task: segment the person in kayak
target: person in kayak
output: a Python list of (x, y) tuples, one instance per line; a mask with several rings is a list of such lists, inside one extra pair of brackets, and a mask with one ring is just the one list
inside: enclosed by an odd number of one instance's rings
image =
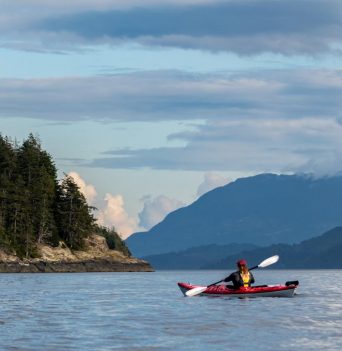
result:
[(241, 287), (250, 287), (255, 281), (253, 274), (248, 270), (247, 261), (243, 259), (242, 259), (237, 262), (238, 271), (234, 272), (224, 279), (224, 282), (232, 282), (234, 286), (227, 286), (227, 288), (233, 288), (238, 289)]

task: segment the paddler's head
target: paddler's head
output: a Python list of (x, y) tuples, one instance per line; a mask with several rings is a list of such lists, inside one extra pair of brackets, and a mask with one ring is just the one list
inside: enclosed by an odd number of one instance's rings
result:
[(247, 262), (245, 259), (239, 259), (241, 260), (237, 261), (237, 266), (240, 272), (248, 271)]

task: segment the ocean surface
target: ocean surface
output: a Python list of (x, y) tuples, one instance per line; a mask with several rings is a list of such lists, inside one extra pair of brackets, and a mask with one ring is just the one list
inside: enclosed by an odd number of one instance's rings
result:
[(229, 271), (161, 271), (153, 273), (92, 273), (70, 274), (0, 274), (0, 351), (63, 350), (101, 351), (110, 350), (144, 351), (151, 350), (304, 350), (342, 350), (342, 270), (260, 270), (253, 271), (258, 284), (275, 284), (298, 279), (301, 285), (295, 298), (257, 298), (249, 299), (197, 297), (187, 298), (182, 295), (176, 283), (182, 281), (207, 285), (228, 275)]

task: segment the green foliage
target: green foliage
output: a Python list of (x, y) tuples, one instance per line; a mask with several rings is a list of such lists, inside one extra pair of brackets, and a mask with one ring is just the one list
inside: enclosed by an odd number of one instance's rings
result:
[(71, 249), (81, 249), (83, 246), (84, 238), (88, 237), (93, 232), (95, 220), (91, 213), (93, 207), (89, 207), (84, 196), (80, 191), (78, 186), (70, 176), (65, 176), (59, 187), (59, 195), (57, 199), (57, 218), (60, 237), (64, 240)]
[(57, 180), (57, 171), (51, 156), (41, 148), (40, 140), (31, 134), (20, 146), (0, 134), (0, 247), (13, 252), (20, 257), (35, 257), (37, 253), (37, 244), (44, 243), (57, 245), (60, 240), (64, 240), (72, 248), (77, 249), (83, 247), (83, 239), (90, 235), (93, 229), (94, 219), (91, 213), (92, 208), (88, 206), (85, 199), (72, 179), (68, 176), (59, 184)]
[(131, 256), (131, 253), (128, 248), (124, 242), (117, 233), (114, 228), (110, 229), (100, 226), (97, 225), (95, 229), (95, 233), (104, 237), (105, 237), (109, 249), (114, 250), (120, 251), (125, 255), (129, 257)]
[(26, 191), (30, 198), (30, 203), (26, 206), (32, 222), (31, 224), (32, 240), (38, 243), (46, 242), (55, 235), (56, 230), (55, 215), (53, 210), (56, 199), (56, 190), (58, 186), (57, 181), (57, 171), (50, 155), (41, 149), (40, 141), (30, 134), (28, 138), (18, 150), (18, 173), (22, 178)]
[(56, 246), (62, 240), (72, 249), (81, 249), (84, 245), (84, 239), (94, 232), (101, 234), (105, 237), (110, 248), (121, 251), (129, 256), (130, 252), (115, 231), (102, 227), (97, 226), (92, 213), (94, 208), (89, 206), (84, 196), (72, 178), (66, 175), (60, 183), (57, 179), (57, 170), (51, 156), (46, 151), (42, 150), (40, 140), (31, 134), (20, 146), (0, 134), (0, 247), (12, 252), (21, 257), (35, 257), (37, 253), (37, 244), (44, 243)]
[(9, 238), (7, 236), (7, 221), (10, 210), (9, 205), (10, 197), (11, 197), (10, 193), (12, 192), (14, 186), (13, 181), (13, 173), (15, 169), (16, 163), (16, 155), (12, 147), (11, 141), (7, 138), (3, 138), (0, 133), (0, 241), (1, 245), (5, 245), (9, 242)]
[(21, 147), (0, 135), (0, 242), (2, 247), (12, 249), (19, 257), (31, 257), (36, 255), (36, 245), (51, 236), (55, 228), (54, 211), (53, 211), (56, 193), (57, 179), (57, 172), (50, 156), (46, 152), (42, 150), (39, 140), (34, 138), (32, 134), (23, 143)]

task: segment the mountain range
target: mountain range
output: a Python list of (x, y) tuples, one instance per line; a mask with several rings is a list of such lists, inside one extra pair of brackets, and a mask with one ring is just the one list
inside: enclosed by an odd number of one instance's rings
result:
[(256, 249), (244, 251), (230, 255), (224, 259), (215, 263), (205, 264), (201, 268), (208, 269), (222, 269), (235, 267), (236, 261), (242, 257), (246, 259), (252, 265), (257, 264), (266, 258), (276, 254), (280, 256), (280, 260), (271, 268), (302, 269), (342, 269), (342, 227), (336, 227), (319, 236), (302, 242), (298, 244), (289, 245), (287, 244), (278, 244)]
[(150, 263), (154, 268), (159, 269), (200, 269), (207, 266), (213, 266), (222, 260), (222, 261), (230, 255), (237, 254), (240, 252), (248, 250), (249, 251), (258, 248), (256, 245), (250, 244), (240, 244), (232, 243), (234, 244), (222, 245), (218, 245), (212, 244), (188, 249), (178, 252), (172, 252), (163, 254), (147, 256), (142, 258)]
[(222, 187), (217, 188), (205, 194), (189, 206), (181, 208), (171, 213), (161, 222), (146, 232), (135, 233), (125, 241), (134, 255), (140, 257), (183, 251), (197, 247), (212, 245), (248, 244), (266, 247), (275, 244), (293, 244), (315, 237), (328, 230), (342, 224), (342, 176), (328, 177), (317, 179), (307, 175), (287, 175), (261, 174), (256, 176), (238, 179)]

